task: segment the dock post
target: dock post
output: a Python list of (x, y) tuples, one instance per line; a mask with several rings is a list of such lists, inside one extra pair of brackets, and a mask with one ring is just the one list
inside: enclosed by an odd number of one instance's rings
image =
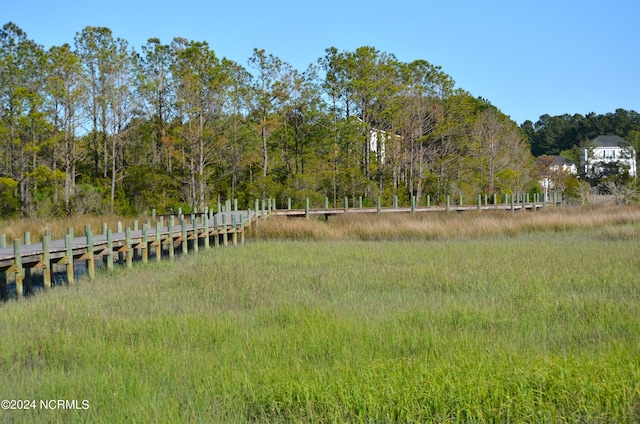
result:
[(182, 254), (187, 256), (188, 252), (187, 229), (186, 220), (183, 218), (180, 220), (181, 224), (181, 236), (182, 242), (181, 241), (182, 250)]
[(169, 256), (170, 260), (174, 260), (175, 256), (175, 249), (173, 235), (174, 220), (174, 216), (172, 214), (169, 218), (168, 236), (167, 240), (168, 242), (169, 252)]
[(411, 210), (412, 214), (415, 214), (416, 212), (416, 200), (415, 195), (412, 195), (411, 198)]
[(4, 234), (0, 234), (0, 248), (6, 248), (6, 235)]
[(107, 239), (107, 255), (103, 256), (103, 262), (106, 262), (107, 270), (111, 272), (114, 268), (113, 249), (113, 234), (111, 229), (107, 229), (106, 233)]
[(72, 234), (65, 234), (66, 261), (67, 279), (67, 285), (72, 285), (75, 283), (74, 268), (73, 248), (72, 243)]
[(348, 199), (347, 195), (346, 197), (345, 195), (344, 202), (344, 212), (347, 213), (349, 208)]
[(156, 262), (160, 262), (161, 261), (162, 251), (162, 246), (161, 233), (162, 223), (160, 222), (156, 222), (156, 235), (155, 242), (156, 254), (155, 252), (156, 257), (155, 258)]
[(14, 257), (15, 255), (14, 263), (15, 267), (14, 271), (15, 277), (16, 295), (16, 299), (19, 300), (24, 296), (23, 287), (23, 278), (22, 274), (23, 270), (22, 268), (21, 253), (21, 243), (19, 239), (14, 239)]
[(132, 266), (133, 246), (132, 244), (131, 231), (129, 227), (128, 226), (125, 230), (125, 246), (126, 244), (125, 258), (126, 268), (130, 269)]
[[(223, 245), (227, 247), (228, 241), (228, 228), (225, 215), (223, 213), (222, 218), (222, 223), (221, 228), (223, 232)], [(264, 207), (265, 205), (263, 200), (262, 204), (263, 208), (263, 214), (264, 212)]]
[(291, 198), (289, 198), (291, 197), (287, 198), (287, 210), (291, 210)]
[(482, 210), (482, 199), (481, 194), (478, 194), (477, 197), (477, 208), (478, 210)]
[(393, 200), (393, 207), (396, 208), (398, 207), (398, 196), (396, 195), (394, 195)]
[(142, 258), (142, 263), (147, 265), (149, 256), (148, 251), (148, 234), (149, 224), (145, 223), (143, 226), (142, 231), (142, 250), (141, 254)]
[[(218, 217), (216, 214), (214, 217), (214, 228), (215, 232), (214, 243), (214, 247), (217, 247), (219, 243), (219, 232)], [(256, 202), (257, 204), (257, 199)]]
[(362, 209), (363, 205), (363, 201), (362, 196), (359, 196), (359, 208)]
[(427, 207), (430, 207), (431, 206), (431, 202), (430, 195), (427, 195)]
[(309, 204), (309, 200), (308, 196), (305, 200), (305, 218), (309, 219), (309, 208), (310, 210)]
[(48, 229), (42, 239), (43, 249), (42, 257), (41, 258), (44, 265), (43, 274), (43, 285), (45, 290), (51, 289), (51, 279), (52, 273), (51, 273), (50, 250), (50, 246), (51, 234)]
[(86, 256), (87, 258), (85, 263), (89, 277), (92, 281), (95, 277), (95, 270), (94, 249), (93, 234), (89, 225), (85, 225), (85, 234), (86, 238), (87, 248)]
[(233, 209), (234, 211), (238, 211), (238, 199), (236, 198), (234, 198), (233, 203)]
[(0, 272), (0, 301), (5, 301), (8, 299), (7, 278), (7, 273), (5, 272)]
[(206, 214), (203, 218), (203, 224), (205, 237), (204, 238), (204, 248), (209, 250), (210, 246), (210, 233), (208, 216)]
[(232, 223), (231, 221), (232, 237), (232, 243), (233, 245), (237, 245), (237, 229), (235, 215), (232, 215), (231, 217)]
[(193, 244), (193, 250), (196, 255), (199, 251), (199, 231), (197, 219), (193, 214), (192, 217), (192, 221), (191, 221), (194, 239)]
[(450, 204), (451, 202), (450, 195), (447, 195), (446, 198), (446, 210), (449, 211), (450, 211)]
[(240, 244), (243, 245), (245, 244), (245, 231), (244, 233), (245, 225), (245, 221), (243, 217), (241, 217), (240, 227), (241, 229), (241, 234), (240, 232), (241, 237)]
[[(24, 294), (29, 295), (32, 290), (32, 269), (29, 267), (24, 267), (24, 278), (23, 282), (24, 288)], [(31, 237), (29, 231), (25, 231), (24, 236), (24, 246), (31, 244)]]
[(377, 212), (380, 213), (381, 211), (381, 197), (379, 196), (377, 196)]

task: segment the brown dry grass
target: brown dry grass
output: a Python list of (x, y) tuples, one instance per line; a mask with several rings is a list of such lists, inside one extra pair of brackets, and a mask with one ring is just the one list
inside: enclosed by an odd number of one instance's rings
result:
[(74, 236), (81, 236), (85, 235), (85, 225), (89, 225), (95, 235), (102, 231), (102, 223), (106, 222), (109, 229), (116, 230), (118, 222), (121, 222), (124, 228), (128, 227), (133, 228), (133, 224), (134, 220), (138, 220), (140, 229), (148, 217), (144, 216), (135, 218), (118, 216), (93, 216), (85, 215), (65, 218), (46, 219), (40, 218), (27, 219), (4, 222), (0, 220), (0, 234), (5, 234), (7, 242), (14, 239), (23, 239), (25, 232), (29, 231), (32, 242), (40, 241), (46, 229), (51, 230), (52, 235), (52, 239), (62, 239), (67, 232), (69, 228), (73, 228)]
[[(451, 212), (425, 212), (414, 215), (408, 214), (376, 214), (364, 215), (354, 214), (333, 216), (326, 222), (322, 219), (315, 219), (272, 217), (259, 223), (252, 228), (252, 235), (260, 239), (359, 240), (414, 240), (511, 235), (539, 232), (581, 231), (598, 229), (614, 238), (625, 237), (634, 237), (640, 230), (628, 225), (640, 223), (640, 206), (611, 206), (550, 207), (534, 212), (505, 212), (499, 211), (483, 212), (471, 211), (459, 213)], [(626, 228), (620, 229), (623, 224)]]

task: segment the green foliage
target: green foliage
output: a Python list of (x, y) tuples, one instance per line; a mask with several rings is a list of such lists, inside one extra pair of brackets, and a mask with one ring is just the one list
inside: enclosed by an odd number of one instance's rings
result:
[[(578, 114), (572, 115), (566, 114), (558, 116), (543, 115), (534, 125), (529, 121), (524, 122), (521, 127), (528, 137), (531, 144), (532, 153), (537, 157), (543, 154), (557, 155), (564, 151), (571, 150), (576, 146), (580, 146), (586, 142), (600, 135), (617, 135), (624, 138), (630, 137), (629, 141), (637, 144), (636, 135), (640, 129), (640, 115), (632, 110), (617, 109), (614, 113), (600, 114), (590, 113), (585, 116)], [(577, 158), (564, 154), (573, 160)], [(580, 163), (579, 159), (575, 163)]]
[[(237, 198), (241, 207), (248, 207), (257, 198), (275, 197), (282, 203), (289, 197), (299, 206), (307, 196), (315, 203), (323, 203), (325, 196), (340, 206), (344, 197), (372, 202), (380, 195), (386, 205), (397, 194), (404, 205), (414, 196), (429, 194), (435, 203), (443, 203), (446, 195), (463, 195), (466, 203), (482, 192), (487, 195), (520, 192), (536, 184), (531, 154), (569, 152), (576, 161), (576, 146), (598, 134), (620, 134), (638, 148), (640, 141), (637, 112), (620, 109), (608, 115), (541, 116), (537, 123), (525, 122), (520, 128), (488, 100), (471, 96), (438, 66), (421, 59), (406, 63), (370, 45), (349, 50), (327, 49), (316, 67), (300, 71), (265, 50), (255, 48), (248, 62), (251, 72), (236, 62), (219, 58), (208, 42), (176, 38), (167, 45), (152, 37), (137, 53), (105, 27), (86, 27), (77, 33), (72, 45), (54, 46), (46, 52), (13, 23), (7, 23), (0, 34), (0, 63), (6, 65), (1, 73), (0, 156), (4, 176), (20, 182), (20, 214), (38, 213), (119, 212), (129, 215), (153, 208), (162, 213), (183, 204), (197, 210), (223, 199)], [(43, 174), (45, 170), (61, 170), (66, 179)]]
[[(0, 321), (0, 336), (5, 343), (0, 355), (0, 365), (10, 371), (0, 375), (0, 387), (7, 387), (29, 399), (88, 399), (89, 410), (2, 411), (10, 422), (62, 421), (69, 422), (479, 422), (635, 422), (640, 396), (639, 302), (635, 269), (619, 264), (633, 264), (640, 254), (637, 223), (589, 232), (514, 235), (510, 237), (404, 242), (256, 242), (241, 248), (205, 252), (179, 260), (119, 271), (69, 288), (58, 287), (25, 303), (4, 305)], [(533, 272), (523, 272), (523, 267), (552, 263)]]
[(10, 218), (14, 217), (19, 213), (20, 207), (20, 201), (17, 192), (18, 182), (10, 178), (0, 177), (0, 213), (3, 217)]

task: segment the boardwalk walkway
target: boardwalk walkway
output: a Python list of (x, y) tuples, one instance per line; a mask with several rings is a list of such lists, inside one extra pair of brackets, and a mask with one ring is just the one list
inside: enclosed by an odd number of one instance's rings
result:
[(162, 216), (152, 229), (149, 221), (140, 229), (120, 229), (114, 233), (103, 224), (102, 233), (94, 235), (90, 228), (85, 228), (85, 237), (74, 237), (71, 229), (64, 239), (51, 240), (50, 233), (45, 234), (41, 242), (31, 243), (29, 239), (22, 245), (22, 240), (13, 240), (13, 246), (3, 247), (4, 239), (0, 245), (0, 299), (5, 300), (14, 295), (7, 290), (11, 282), (15, 289), (15, 297), (19, 299), (32, 291), (32, 270), (40, 270), (43, 289), (51, 287), (54, 266), (66, 268), (66, 284), (73, 284), (75, 280), (76, 266), (83, 267), (89, 278), (94, 278), (95, 262), (100, 261), (109, 269), (113, 269), (115, 259), (129, 268), (135, 259), (145, 263), (150, 260), (160, 261), (163, 257), (173, 259), (176, 254), (184, 254), (214, 245), (244, 244), (244, 228), (256, 219), (267, 215), (297, 217), (324, 216), (327, 220), (330, 216), (344, 214), (450, 212), (461, 212), (474, 210), (533, 211), (546, 206), (547, 202), (514, 202), (499, 204), (489, 204), (479, 196), (477, 205), (451, 205), (448, 197), (446, 206), (416, 206), (413, 199), (411, 207), (381, 207), (379, 197), (377, 207), (362, 207), (362, 198), (358, 208), (350, 208), (346, 198), (343, 208), (329, 208), (325, 197), (325, 207), (311, 209), (307, 198), (305, 209), (290, 209), (291, 200), (287, 209), (277, 209), (270, 198), (267, 207), (263, 201), (261, 212), (256, 201), (256, 211), (231, 211), (230, 204), (225, 208), (226, 212), (193, 214), (186, 216), (168, 216), (166, 226)]
[(91, 229), (85, 228), (86, 236), (77, 237), (67, 234), (64, 239), (52, 240), (49, 234), (44, 236), (41, 242), (24, 244), (19, 240), (14, 240), (13, 246), (0, 248), (0, 298), (8, 298), (7, 279), (11, 276), (15, 285), (15, 297), (20, 298), (30, 290), (32, 270), (41, 269), (44, 289), (51, 287), (53, 265), (66, 266), (66, 276), (67, 284), (73, 284), (75, 280), (75, 269), (77, 261), (83, 261), (90, 279), (94, 276), (95, 261), (101, 259), (109, 269), (113, 268), (114, 260), (119, 259), (130, 268), (134, 259), (146, 262), (151, 258), (158, 261), (164, 256), (171, 259), (177, 254), (186, 254), (190, 251), (198, 251), (199, 247), (208, 248), (212, 245), (244, 244), (244, 230), (257, 215), (252, 211), (234, 211), (203, 215), (179, 216), (177, 224), (174, 216), (169, 218), (166, 226), (160, 220), (153, 229), (145, 224), (142, 229), (132, 230), (128, 228), (117, 232), (107, 229), (105, 233), (93, 235)]

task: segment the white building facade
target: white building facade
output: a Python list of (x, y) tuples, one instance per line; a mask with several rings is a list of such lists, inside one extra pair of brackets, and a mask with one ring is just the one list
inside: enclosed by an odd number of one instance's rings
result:
[(588, 176), (595, 175), (603, 170), (604, 165), (614, 163), (628, 169), (629, 175), (633, 177), (637, 175), (636, 153), (634, 148), (625, 140), (621, 137), (617, 136), (605, 135), (607, 136), (599, 136), (593, 140), (593, 147), (583, 149), (583, 155), (581, 163), (584, 174)]

